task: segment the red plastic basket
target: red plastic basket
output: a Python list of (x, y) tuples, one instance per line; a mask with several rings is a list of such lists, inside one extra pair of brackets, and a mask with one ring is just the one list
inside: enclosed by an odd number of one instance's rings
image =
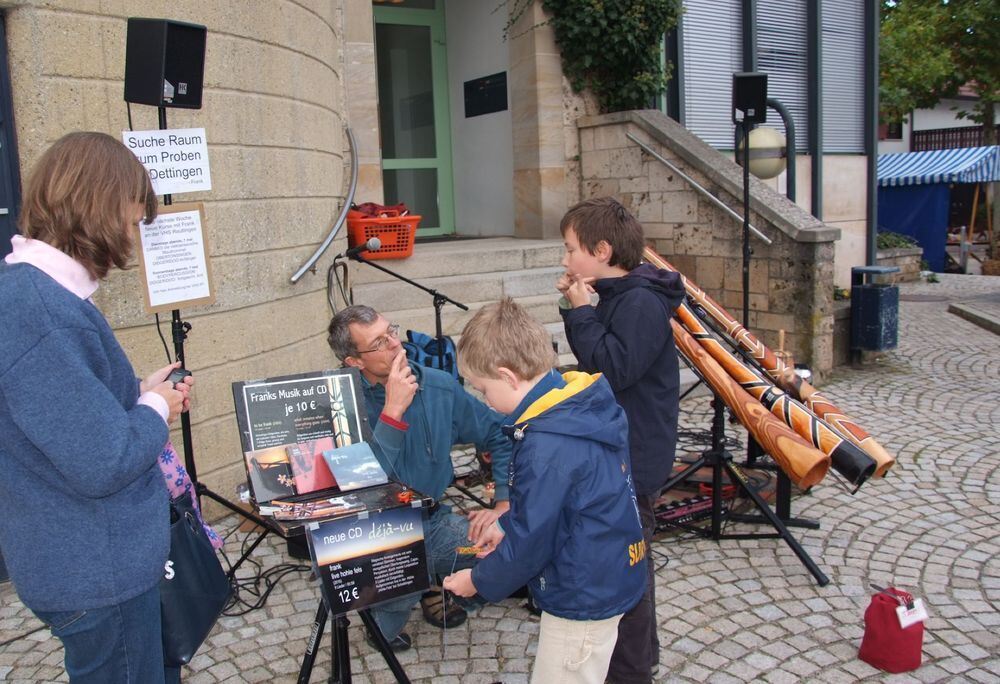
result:
[(403, 259), (412, 255), (416, 230), (421, 219), (419, 215), (400, 216), (394, 211), (386, 211), (386, 217), (366, 218), (360, 213), (352, 210), (347, 216), (349, 247), (365, 244), (372, 237), (380, 239), (381, 246), (378, 250), (362, 252), (362, 256), (369, 260), (390, 259)]

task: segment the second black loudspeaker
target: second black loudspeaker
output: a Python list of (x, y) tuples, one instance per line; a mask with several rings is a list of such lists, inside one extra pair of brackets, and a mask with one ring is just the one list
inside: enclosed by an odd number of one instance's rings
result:
[(143, 18), (132, 17), (128, 19), (125, 68), (124, 99), (129, 102), (147, 105), (201, 109), (207, 31), (205, 26), (165, 19)]
[(733, 123), (738, 123), (742, 121), (752, 124), (761, 124), (766, 122), (767, 113), (766, 109), (767, 91), (767, 74), (755, 72), (739, 72), (733, 73), (732, 82), (732, 93)]

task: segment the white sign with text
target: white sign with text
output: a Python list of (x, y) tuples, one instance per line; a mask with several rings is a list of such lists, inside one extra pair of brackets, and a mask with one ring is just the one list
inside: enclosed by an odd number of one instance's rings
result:
[(181, 308), (181, 304), (190, 305), (208, 304), (214, 301), (206, 242), (203, 227), (203, 215), (201, 204), (185, 204), (162, 207), (155, 221), (151, 225), (140, 224), (141, 247), (140, 264), (146, 287), (146, 305), (149, 312)]
[(160, 195), (211, 190), (211, 181), (205, 128), (192, 128), (144, 131), (122, 131), (122, 142), (132, 151), (149, 172), (156, 194)]

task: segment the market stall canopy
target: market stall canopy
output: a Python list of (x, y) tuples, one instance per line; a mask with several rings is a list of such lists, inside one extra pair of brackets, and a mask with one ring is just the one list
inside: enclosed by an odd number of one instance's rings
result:
[(878, 155), (877, 170), (878, 185), (883, 187), (894, 186), (921, 185), (943, 183), (974, 183), (1000, 181), (1000, 146), (964, 148), (888, 154)]

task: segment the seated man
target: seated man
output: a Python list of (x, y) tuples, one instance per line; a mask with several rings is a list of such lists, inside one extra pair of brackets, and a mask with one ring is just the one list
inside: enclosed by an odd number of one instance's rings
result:
[[(470, 395), (449, 373), (409, 363), (399, 339), (399, 329), (370, 307), (355, 304), (334, 315), (328, 329), (328, 344), (343, 364), (360, 370), (368, 417), (373, 431), (372, 449), (388, 476), (438, 501), (454, 478), (450, 449), (456, 444), (474, 443), (481, 451), (491, 451), (496, 501), (495, 508), (473, 511), (467, 518), (451, 512), (450, 506), (434, 503), (425, 527), (425, 543), (432, 574), (442, 578), (457, 569), (470, 567), (477, 561), (472, 554), (457, 555), (457, 548), (469, 545), (469, 538), (476, 538), (508, 509), (508, 464), (512, 446), (499, 430), (503, 417)], [(395, 651), (410, 648), (410, 636), (402, 632), (417, 597), (410, 595), (371, 610), (375, 620)], [(459, 626), (467, 616), (458, 605), (446, 604), (441, 592), (422, 597), (424, 619), (438, 627)]]

